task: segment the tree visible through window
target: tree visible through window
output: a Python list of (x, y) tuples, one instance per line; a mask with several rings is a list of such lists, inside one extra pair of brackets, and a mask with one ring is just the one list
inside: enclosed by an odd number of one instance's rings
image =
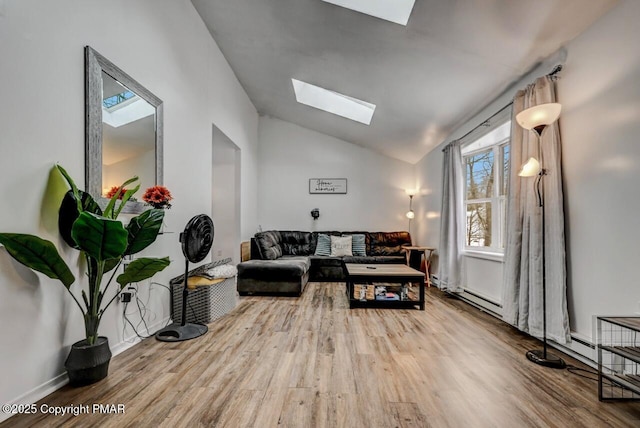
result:
[(467, 188), (466, 195), (467, 202), (466, 207), (466, 246), (483, 246), (490, 247), (492, 240), (492, 210), (491, 199), (493, 195), (494, 182), (495, 178), (494, 167), (494, 154), (492, 149), (475, 155), (464, 158), (466, 169)]
[(465, 175), (465, 201), (466, 227), (465, 246), (489, 251), (502, 252), (504, 248), (503, 240), (506, 208), (505, 199), (509, 166), (509, 145), (510, 122), (507, 122), (468, 145), (463, 150), (463, 160)]

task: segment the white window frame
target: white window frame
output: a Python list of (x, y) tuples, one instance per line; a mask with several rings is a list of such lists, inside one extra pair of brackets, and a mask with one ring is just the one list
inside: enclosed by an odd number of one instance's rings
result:
[[(464, 254), (469, 256), (489, 259), (498, 261), (502, 261), (506, 242), (504, 234), (506, 219), (503, 213), (503, 207), (506, 203), (506, 195), (500, 195), (503, 185), (503, 180), (509, 180), (509, 170), (506, 171), (506, 177), (504, 177), (503, 148), (510, 144), (510, 134), (504, 138), (492, 144), (473, 150), (465, 151), (465, 147), (470, 146), (482, 137), (490, 133), (510, 120), (501, 120), (498, 124), (489, 124), (489, 129), (477, 136), (472, 136), (462, 147), (462, 166), (464, 185), (462, 216), (461, 220), (465, 226), (464, 247)], [(494, 180), (493, 193), (491, 197), (470, 200), (466, 199), (467, 191), (467, 175), (466, 158), (485, 152), (493, 150), (494, 168), (493, 167)], [(471, 203), (482, 203), (489, 202), (492, 206), (491, 230), (492, 242), (491, 246), (468, 246), (466, 233), (467, 227), (467, 205)], [(499, 161), (501, 165), (494, 165)]]

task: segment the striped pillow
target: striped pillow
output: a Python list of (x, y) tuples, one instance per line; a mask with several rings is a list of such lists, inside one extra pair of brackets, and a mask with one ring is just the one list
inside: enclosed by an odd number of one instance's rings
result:
[(361, 234), (356, 234), (352, 235), (352, 252), (353, 256), (366, 256), (365, 239), (365, 235)]
[(317, 243), (315, 254), (317, 256), (331, 256), (331, 240), (329, 235), (323, 234), (318, 234)]

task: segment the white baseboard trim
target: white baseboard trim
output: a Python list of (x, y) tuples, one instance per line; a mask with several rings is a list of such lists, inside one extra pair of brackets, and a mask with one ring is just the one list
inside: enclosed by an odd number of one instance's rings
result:
[[(10, 405), (17, 404), (33, 404), (66, 385), (69, 380), (66, 372), (64, 372), (38, 386), (7, 403), (5, 403)], [(131, 348), (142, 341), (137, 335), (133, 334), (132, 336), (110, 347), (113, 357)], [(168, 317), (148, 327), (151, 331), (155, 331), (164, 327), (171, 318)], [(0, 422), (8, 419), (14, 415), (10, 414), (0, 413)]]
[[(52, 379), (42, 384), (5, 404), (13, 405), (16, 404), (32, 404), (61, 388), (68, 383), (68, 377), (66, 372), (58, 375)], [(4, 413), (0, 413), (0, 422), (10, 418), (13, 414), (8, 414)]]

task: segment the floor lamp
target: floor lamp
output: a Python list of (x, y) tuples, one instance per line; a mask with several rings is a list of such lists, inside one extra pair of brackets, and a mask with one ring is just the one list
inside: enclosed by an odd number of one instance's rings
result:
[(546, 293), (546, 265), (545, 242), (545, 217), (544, 194), (544, 176), (548, 174), (544, 167), (541, 144), (542, 144), (541, 136), (544, 130), (558, 119), (561, 111), (561, 105), (557, 103), (546, 103), (529, 108), (516, 115), (516, 121), (523, 129), (533, 130), (536, 136), (539, 161), (532, 156), (523, 166), (518, 175), (522, 177), (536, 177), (534, 185), (541, 214), (541, 221), (542, 231), (541, 238), (542, 260), (542, 283), (543, 305), (543, 350), (531, 350), (526, 353), (528, 359), (537, 364), (548, 367), (561, 369), (566, 367), (565, 362), (560, 358), (547, 353)]

